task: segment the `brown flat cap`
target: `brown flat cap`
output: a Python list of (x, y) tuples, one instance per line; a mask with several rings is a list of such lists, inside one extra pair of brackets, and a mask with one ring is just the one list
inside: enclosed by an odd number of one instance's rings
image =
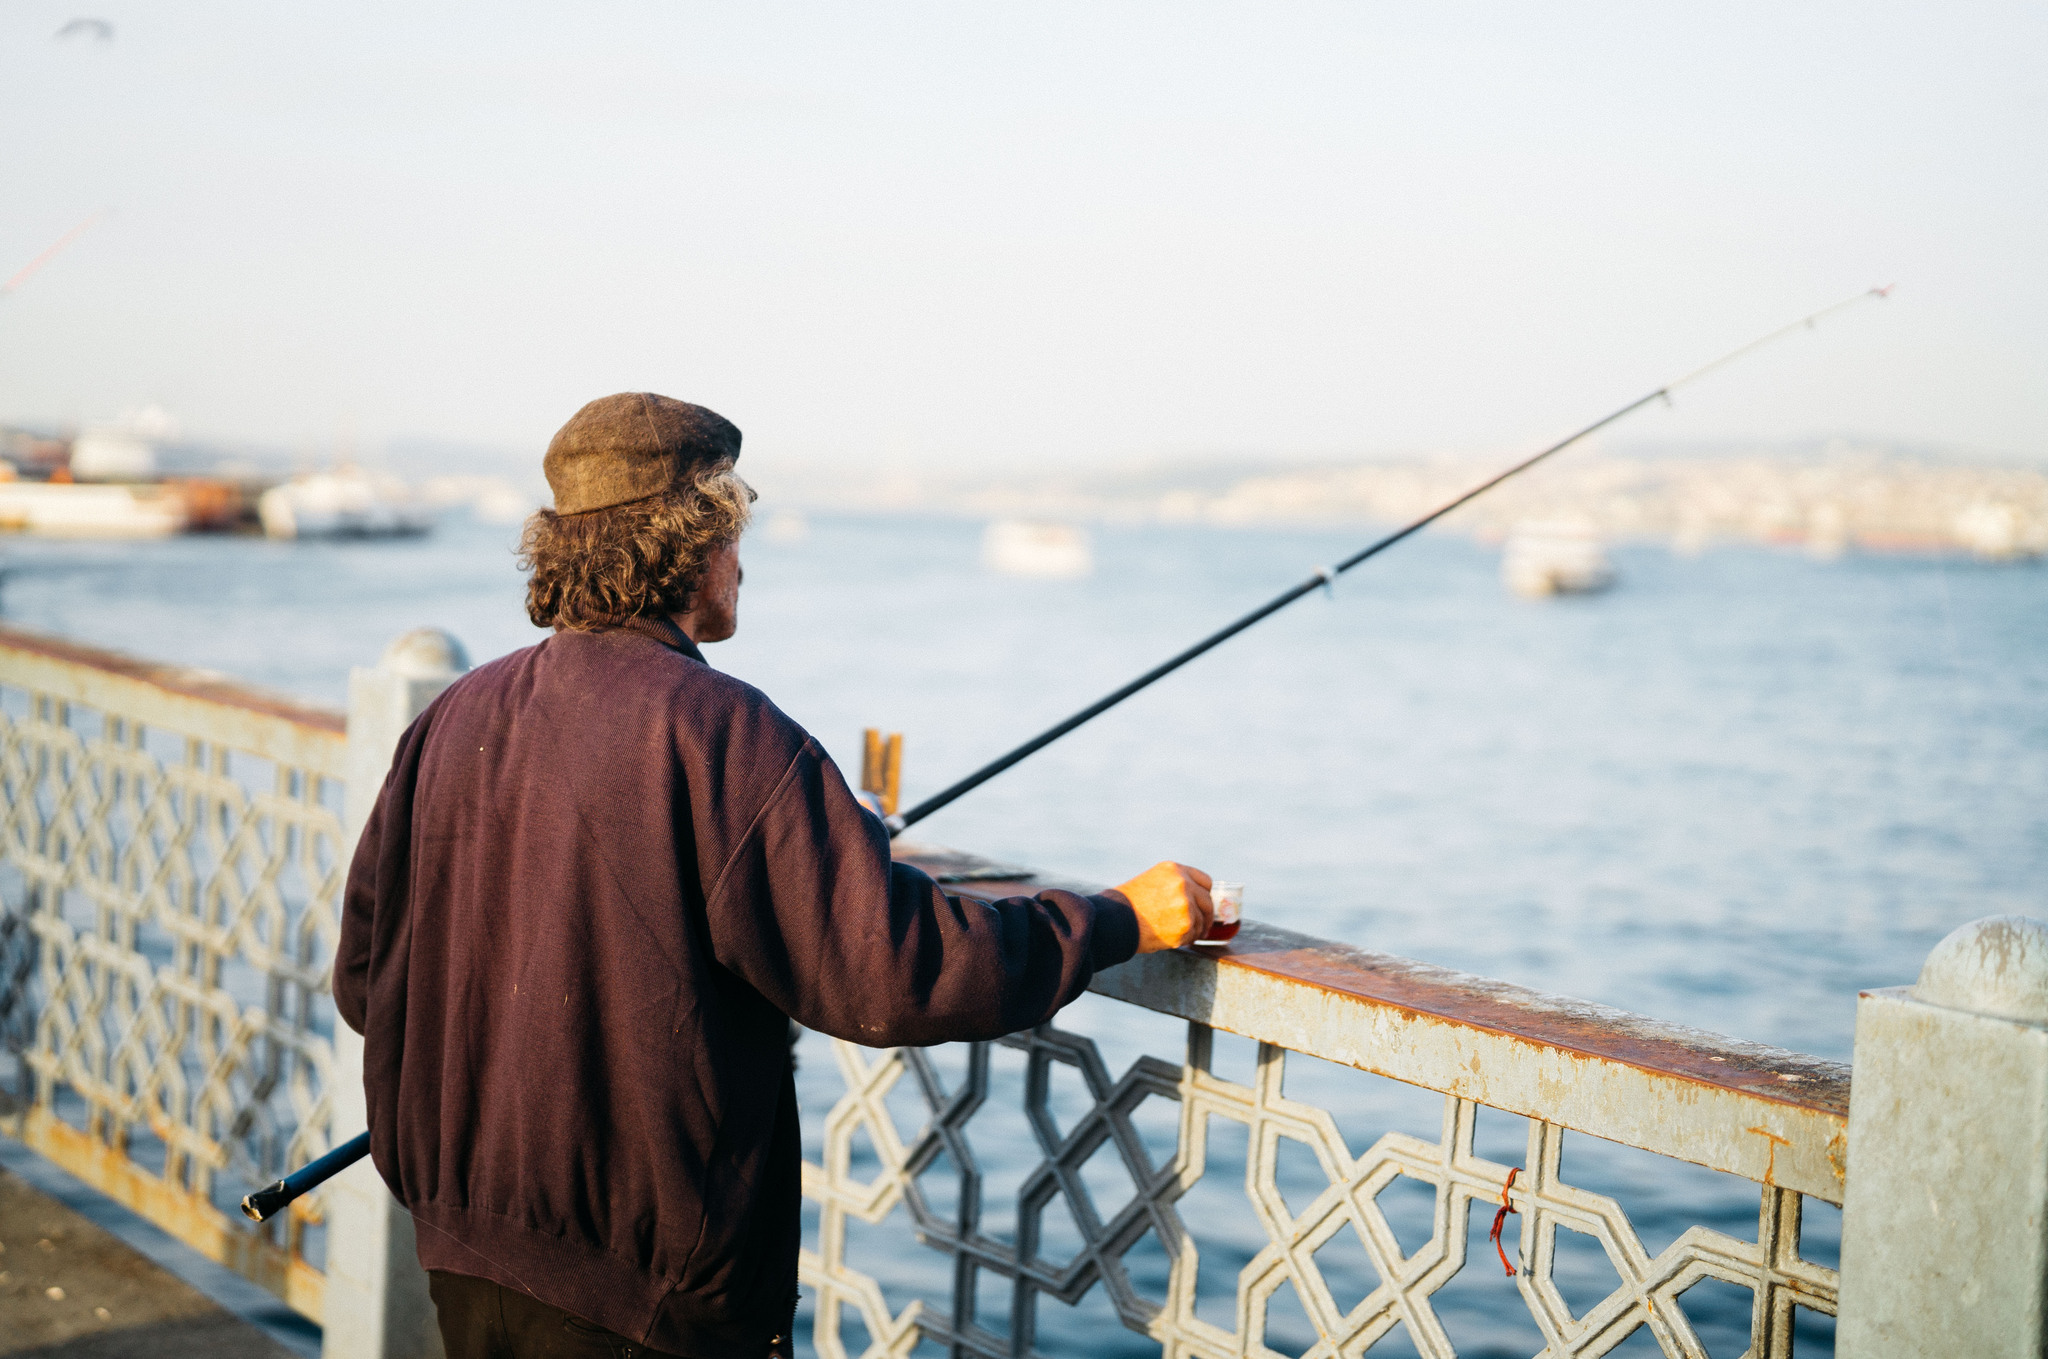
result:
[(593, 400), (576, 413), (553, 437), (543, 461), (558, 515), (580, 514), (654, 496), (689, 478), (699, 467), (738, 458), (742, 433), (728, 421), (708, 409), (652, 393), (622, 393)]

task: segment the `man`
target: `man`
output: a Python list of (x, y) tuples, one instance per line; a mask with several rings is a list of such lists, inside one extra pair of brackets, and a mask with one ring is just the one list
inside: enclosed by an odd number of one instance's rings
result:
[(1101, 968), (1199, 936), (1210, 916), (1206, 874), (1165, 863), (1098, 897), (1052, 890), (986, 905), (947, 896), (921, 871), (891, 862), (887, 835), (815, 741), (757, 691), (706, 666), (698, 647), (734, 634), (741, 574), (736, 547), (754, 495), (734, 473), (740, 431), (710, 411), (649, 393), (592, 401), (556, 435), (543, 461), (555, 502), (530, 520), (522, 545), (530, 617), (554, 636), (474, 670), (443, 693), (405, 733), (350, 870), (333, 986), (341, 1017), (363, 1034), (373, 1161), (413, 1217), (450, 1359), (577, 1354), (753, 1358), (786, 1350), (794, 1303), (799, 1226), (799, 1132), (785, 1018), (872, 1047), (990, 1038), (1049, 1020)]

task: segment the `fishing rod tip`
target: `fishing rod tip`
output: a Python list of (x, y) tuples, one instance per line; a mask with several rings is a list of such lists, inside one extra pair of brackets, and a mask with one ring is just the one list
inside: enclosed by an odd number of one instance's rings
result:
[(1881, 299), (1888, 299), (1890, 295), (1897, 286), (1896, 282), (1879, 287), (1875, 287), (1870, 290), (1871, 294)]

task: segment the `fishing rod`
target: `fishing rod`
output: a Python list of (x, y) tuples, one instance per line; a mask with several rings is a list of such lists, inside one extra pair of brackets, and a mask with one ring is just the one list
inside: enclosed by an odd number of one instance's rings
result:
[(1311, 576), (910, 809), (884, 819), (892, 838), (1048, 745), (1124, 701), (1241, 632), (1319, 588), (1329, 588), (1337, 577), (1402, 541), (1456, 509), (1576, 443), (1659, 399), (1669, 402), (1672, 392), (1794, 331), (1813, 328), (1821, 319), (1863, 302), (1887, 297), (1895, 284), (1867, 290), (1780, 327), (1631, 402), (1475, 486), (1428, 513), (1390, 533), (1332, 567), (1321, 567)]
[[(1770, 332), (1645, 395), (1486, 480), (1434, 510), (1378, 540), (1332, 567), (1319, 568), (1314, 575), (902, 814), (885, 818), (891, 838), (1080, 726), (1253, 625), (1433, 523), (1445, 515), (1584, 438), (1692, 382), (1796, 330), (1815, 326), (1822, 318), (1867, 300), (1889, 296), (1890, 285), (1868, 290)], [(242, 1199), (242, 1212), (260, 1222), (369, 1153), (369, 1136), (366, 1132), (281, 1180)]]

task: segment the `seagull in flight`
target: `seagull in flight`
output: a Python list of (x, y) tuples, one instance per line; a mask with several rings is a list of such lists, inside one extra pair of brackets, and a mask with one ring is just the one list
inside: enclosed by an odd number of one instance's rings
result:
[(55, 40), (62, 40), (77, 36), (90, 36), (101, 42), (111, 42), (114, 37), (114, 29), (111, 23), (103, 19), (82, 17), (69, 20), (54, 35)]

